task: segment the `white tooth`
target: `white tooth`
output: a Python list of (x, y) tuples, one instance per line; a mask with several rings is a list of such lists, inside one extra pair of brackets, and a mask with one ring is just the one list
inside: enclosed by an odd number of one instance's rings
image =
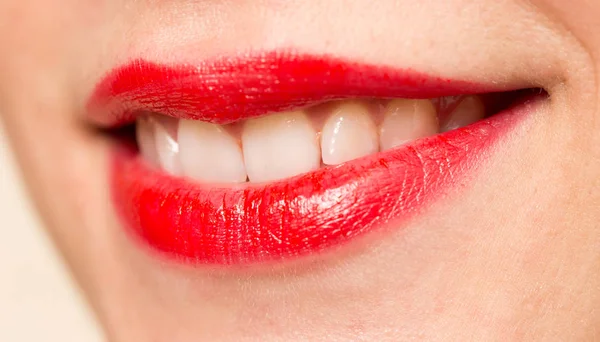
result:
[(177, 141), (176, 130), (177, 120), (170, 118), (162, 118), (154, 117), (153, 120), (155, 124), (155, 142), (161, 167), (170, 173), (176, 175), (180, 173), (181, 169), (179, 161), (179, 145)]
[(238, 183), (246, 181), (246, 172), (241, 149), (236, 139), (232, 136), (221, 126), (204, 122), (188, 120), (180, 120), (178, 132), (179, 152), (180, 160), (183, 174), (198, 180), (206, 182), (223, 182)]
[(367, 155), (378, 152), (378, 136), (376, 128), (372, 120), (371, 115), (367, 107), (358, 103), (348, 102), (339, 106), (327, 120), (324, 125), (321, 136), (322, 158), (324, 164), (331, 165), (335, 165)]
[(462, 100), (450, 114), (441, 127), (441, 131), (444, 132), (466, 126), (484, 118), (485, 114), (485, 108), (483, 103), (478, 96), (467, 96)]
[(136, 124), (136, 136), (138, 145), (140, 152), (143, 157), (149, 164), (154, 166), (158, 166), (159, 164), (155, 140), (154, 125), (147, 116), (142, 116), (137, 119)]
[(387, 150), (411, 141), (424, 137), (435, 135), (438, 131), (438, 126), (437, 113), (433, 104), (428, 100), (416, 100), (398, 99), (390, 102), (386, 107), (383, 121), (380, 127), (380, 146), (382, 151)]
[(316, 133), (310, 122), (303, 112), (289, 112), (248, 120), (245, 125), (242, 134), (242, 142), (245, 164), (250, 182), (266, 182), (293, 176), (320, 168), (320, 152)]

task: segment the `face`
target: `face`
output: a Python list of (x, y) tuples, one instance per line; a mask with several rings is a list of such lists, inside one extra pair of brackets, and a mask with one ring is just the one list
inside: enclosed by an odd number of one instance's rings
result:
[(600, 65), (600, 2), (551, 0), (353, 1), (152, 1), (10, 0), (0, 3), (0, 113), (40, 213), (112, 341), (367, 340), (570, 340), (592, 340), (600, 323), (600, 235), (598, 231), (600, 196), (600, 94), (597, 83)]

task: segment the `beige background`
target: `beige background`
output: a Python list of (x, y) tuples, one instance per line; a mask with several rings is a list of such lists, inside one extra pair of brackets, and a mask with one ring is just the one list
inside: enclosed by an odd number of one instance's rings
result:
[(5, 342), (37, 341), (50, 342), (96, 342), (102, 340), (95, 324), (77, 289), (73, 285), (47, 237), (42, 230), (38, 219), (32, 210), (31, 204), (26, 197), (7, 143), (0, 128), (0, 341)]

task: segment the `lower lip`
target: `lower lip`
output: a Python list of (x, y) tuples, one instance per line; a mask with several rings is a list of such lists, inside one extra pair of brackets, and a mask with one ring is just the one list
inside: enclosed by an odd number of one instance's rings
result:
[(518, 122), (536, 109), (538, 101), (530, 101), (507, 110), (475, 124), (439, 135), (419, 140), (411, 144), (343, 164), (267, 185), (246, 185), (227, 187), (217, 187), (195, 183), (188, 179), (172, 176), (148, 166), (135, 152), (118, 149), (114, 155), (112, 180), (114, 201), (118, 210), (134, 234), (153, 248), (180, 261), (196, 264), (239, 265), (280, 261), (325, 251), (373, 231), (392, 224), (401, 229), (409, 219), (422, 212), (429, 204), (443, 193), (459, 189), (458, 184), (466, 184), (476, 169), (482, 165), (489, 153)]

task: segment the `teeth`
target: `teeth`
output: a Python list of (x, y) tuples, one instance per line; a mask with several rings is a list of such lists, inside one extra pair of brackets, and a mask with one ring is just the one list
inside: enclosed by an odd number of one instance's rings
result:
[[(373, 113), (375, 103), (366, 101), (347, 101), (316, 108), (309, 118), (305, 111), (287, 112), (248, 120), (242, 124), (224, 126), (193, 120), (177, 120), (170, 117), (155, 115), (139, 117), (136, 134), (140, 152), (150, 164), (158, 166), (174, 175), (184, 175), (203, 182), (221, 183), (266, 182), (287, 178), (318, 169), (323, 165), (338, 165), (364, 156), (391, 149), (418, 139), (465, 126), (482, 119), (485, 115), (485, 106), (479, 96), (456, 97), (457, 105), (449, 115), (444, 114), (455, 105), (441, 108), (444, 119), (438, 120), (437, 102), (446, 98), (427, 100), (399, 99), (377, 103), (384, 110)], [(323, 125), (321, 131), (314, 127)]]
[(149, 117), (145, 116), (142, 116), (137, 119), (136, 128), (136, 136), (139, 148), (141, 154), (148, 163), (154, 166), (158, 166), (159, 164), (155, 140), (154, 125)]
[(441, 127), (441, 131), (444, 132), (466, 126), (485, 118), (485, 108), (483, 103), (479, 97), (475, 96), (467, 96), (462, 100), (452, 112)]
[(412, 100), (401, 99), (391, 101), (386, 107), (383, 122), (380, 127), (380, 145), (382, 151), (387, 150), (411, 141), (424, 137), (435, 135), (438, 131), (438, 126), (437, 113), (433, 104), (428, 100)]
[(179, 155), (179, 146), (175, 132), (177, 121), (174, 119), (166, 117), (160, 117), (160, 120), (156, 121), (154, 126), (155, 130), (155, 141), (159, 161), (162, 168), (167, 171), (173, 174), (180, 174), (180, 167), (178, 153)]
[(368, 108), (362, 104), (356, 103), (345, 103), (340, 105), (326, 121), (322, 131), (321, 139), (322, 155), (323, 163), (329, 165), (335, 165), (377, 152), (379, 148), (377, 131)]
[(183, 174), (198, 180), (208, 182), (227, 182), (236, 183), (245, 182), (247, 177), (241, 149), (236, 139), (232, 136), (221, 126), (205, 122), (186, 120), (180, 120), (178, 129), (179, 153), (181, 164)]
[(320, 152), (316, 133), (309, 120), (303, 112), (289, 112), (248, 120), (245, 125), (242, 132), (242, 142), (245, 164), (250, 182), (265, 182), (290, 177), (320, 168)]

